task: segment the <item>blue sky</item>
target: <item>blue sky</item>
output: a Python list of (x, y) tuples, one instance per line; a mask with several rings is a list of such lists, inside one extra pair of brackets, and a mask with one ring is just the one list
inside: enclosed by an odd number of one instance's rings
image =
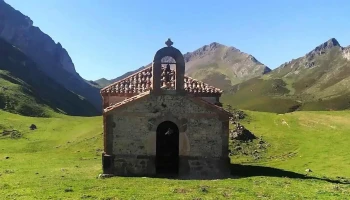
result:
[(114, 78), (128, 71), (138, 68), (151, 62), (155, 52), (164, 45), (165, 40), (169, 37), (173, 40), (174, 46), (184, 53), (195, 50), (203, 45), (218, 42), (229, 46), (233, 46), (256, 57), (260, 61), (272, 69), (287, 61), (302, 56), (315, 47), (333, 37), (337, 39), (342, 46), (350, 46), (350, 0), (344, 0), (263, 0), (246, 0), (242, 1), (232, 0), (174, 0), (170, 1), (160, 0), (29, 0), (4, 0), (9, 4), (31, 18), (36, 26), (53, 38), (56, 42), (60, 42), (69, 53), (79, 74), (86, 79), (95, 80), (104, 77), (109, 79)]

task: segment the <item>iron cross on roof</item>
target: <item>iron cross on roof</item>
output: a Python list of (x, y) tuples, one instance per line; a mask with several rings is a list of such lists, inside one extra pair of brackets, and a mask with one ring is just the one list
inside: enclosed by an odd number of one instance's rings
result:
[[(168, 46), (166, 47), (170, 47), (174, 44), (173, 43), (169, 37), (168, 40), (164, 43)], [(176, 64), (176, 62), (163, 62), (160, 64), (167, 64), (167, 70), (169, 68), (170, 71), (170, 65), (168, 64)]]
[(168, 40), (164, 43), (169, 47), (173, 45), (173, 43), (169, 37)]

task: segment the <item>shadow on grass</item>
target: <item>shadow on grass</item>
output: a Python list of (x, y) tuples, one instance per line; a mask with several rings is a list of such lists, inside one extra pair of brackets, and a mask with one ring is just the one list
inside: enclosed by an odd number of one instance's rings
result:
[(342, 179), (334, 179), (314, 177), (309, 175), (288, 171), (281, 169), (263, 166), (246, 165), (236, 164), (230, 164), (230, 175), (226, 176), (212, 176), (210, 173), (202, 177), (194, 177), (190, 176), (180, 177), (170, 174), (158, 174), (152, 178), (162, 178), (180, 180), (209, 180), (226, 179), (231, 178), (235, 179), (260, 176), (263, 177), (275, 177), (286, 178), (310, 180), (316, 180), (325, 181), (330, 183), (343, 184), (350, 184), (350, 180), (344, 178)]
[[(311, 175), (306, 173), (304, 174), (298, 173), (276, 168), (264, 166), (245, 165), (237, 164), (230, 164), (230, 168), (229, 175), (219, 175), (217, 176), (209, 173), (204, 175), (203, 174), (198, 177), (199, 173), (197, 176), (189, 176), (187, 175), (179, 177), (177, 174), (158, 174), (151, 176), (143, 176), (144, 178), (148, 177), (149, 178), (157, 178), (179, 180), (216, 180), (221, 179), (221, 180), (230, 178), (235, 179), (260, 176), (261, 177), (271, 177), (288, 178), (295, 179), (312, 180), (316, 180), (325, 181), (330, 183), (341, 184), (350, 184), (350, 179), (345, 178), (341, 177), (337, 177), (337, 179), (331, 179), (326, 177), (322, 177), (322, 178), (310, 176)], [(116, 176), (123, 177), (143, 177), (135, 174), (133, 175), (129, 174), (128, 176), (118, 175)], [(105, 174), (105, 177), (113, 177), (116, 175), (110, 174)]]
[(296, 179), (309, 179), (325, 181), (332, 183), (343, 184), (350, 184), (350, 180), (340, 180), (336, 179), (322, 178), (314, 177), (309, 175), (288, 171), (281, 169), (263, 166), (244, 165), (236, 164), (231, 164), (230, 168), (231, 174), (232, 175), (238, 178), (252, 177), (256, 176), (269, 177), (279, 177), (283, 178), (284, 177)]

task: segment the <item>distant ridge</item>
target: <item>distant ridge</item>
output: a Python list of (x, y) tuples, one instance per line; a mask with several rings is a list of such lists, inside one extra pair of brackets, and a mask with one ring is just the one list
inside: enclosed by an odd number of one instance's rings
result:
[(302, 57), (287, 62), (267, 74), (244, 82), (236, 85), (225, 95), (224, 100), (229, 103), (237, 107), (244, 109), (283, 113), (298, 110), (339, 110), (350, 109), (350, 54), (349, 47), (342, 47), (334, 37), (319, 45)]
[[(184, 57), (186, 64), (186, 73), (187, 75), (212, 85), (223, 89), (228, 88), (234, 84), (239, 83), (250, 78), (259, 76), (267, 73), (271, 71), (271, 69), (264, 65), (251, 55), (242, 52), (234, 47), (226, 46), (216, 42), (214, 42), (208, 45), (205, 45), (198, 49), (192, 52), (185, 53)], [(145, 66), (140, 67), (136, 70), (127, 73), (108, 82), (106, 82), (104, 78), (103, 84), (98, 84), (102, 87), (108, 83), (112, 83), (122, 79), (146, 67), (151, 66), (151, 62)], [(165, 60), (169, 61), (173, 60), (170, 58), (164, 58)], [(100, 79), (94, 82), (99, 82), (102, 80)]]

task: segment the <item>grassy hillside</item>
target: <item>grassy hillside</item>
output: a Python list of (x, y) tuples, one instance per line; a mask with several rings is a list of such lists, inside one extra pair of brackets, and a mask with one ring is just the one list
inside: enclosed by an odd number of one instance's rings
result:
[[(107, 179), (97, 179), (98, 174), (102, 172), (101, 168), (102, 136), (102, 117), (82, 117), (60, 116), (53, 118), (35, 118), (25, 117), (0, 111), (0, 130), (18, 129), (23, 135), (16, 139), (11, 139), (10, 135), (0, 137), (0, 196), (5, 199), (179, 199), (350, 199), (350, 185), (345, 183), (350, 177), (350, 157), (347, 150), (350, 139), (350, 112), (296, 112), (284, 115), (256, 112), (248, 112), (248, 118), (242, 123), (255, 134), (263, 137), (268, 144), (268, 148), (264, 151), (260, 150), (260, 159), (256, 160), (250, 155), (234, 155), (232, 158), (234, 178), (219, 180), (179, 180), (148, 178), (126, 178), (118, 177)], [(29, 130), (29, 126), (34, 123), (38, 130)], [(305, 177), (305, 168), (314, 171)]]
[(51, 79), (47, 75), (37, 68), (36, 64), (19, 50), (6, 42), (0, 39), (0, 108), (10, 112), (17, 113), (28, 116), (41, 116), (43, 117), (52, 116), (56, 113), (64, 113), (70, 115), (77, 115), (88, 116), (97, 115), (100, 113), (93, 105), (83, 98), (66, 89), (62, 86)]
[(281, 79), (264, 79), (260, 78), (254, 78), (234, 86), (231, 91), (224, 91), (221, 101), (225, 103), (241, 109), (246, 109), (256, 111), (261, 111), (281, 113), (289, 112), (294, 110), (294, 108), (298, 108), (300, 104), (296, 99), (285, 96), (290, 92)]
[(93, 82), (96, 84), (96, 85), (102, 88), (112, 83), (111, 82), (111, 81), (108, 80), (104, 78), (100, 78), (102, 79), (99, 79)]
[[(237, 107), (244, 109), (282, 113), (295, 110), (342, 110), (350, 108), (350, 60), (344, 56), (344, 48), (332, 45), (331, 47), (319, 50), (319, 47), (305, 56), (284, 64), (280, 67), (267, 74), (236, 85), (223, 96), (223, 101)], [(326, 43), (322, 46), (327, 46)]]

